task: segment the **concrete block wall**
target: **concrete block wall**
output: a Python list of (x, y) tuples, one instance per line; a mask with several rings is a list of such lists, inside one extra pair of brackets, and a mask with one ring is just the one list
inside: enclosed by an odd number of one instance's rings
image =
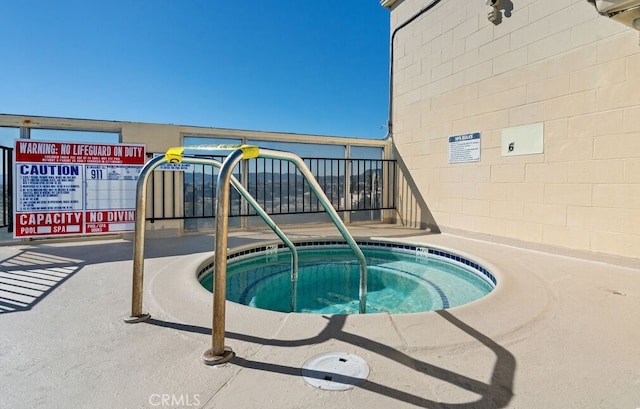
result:
[[(393, 142), (439, 227), (462, 230), (544, 245), (632, 258), (640, 257), (640, 49), (638, 32), (599, 15), (587, 0), (502, 0), (503, 16), (499, 25), (488, 22), (487, 15), (489, 9), (484, 0), (445, 0), (396, 33), (394, 42), (393, 93)], [(535, 123), (543, 123), (543, 153), (503, 157), (501, 136), (504, 129)], [(449, 136), (481, 132), (481, 157), (479, 162), (453, 163), (448, 162)], [(431, 0), (396, 1), (391, 10), (391, 31), (429, 4)]]

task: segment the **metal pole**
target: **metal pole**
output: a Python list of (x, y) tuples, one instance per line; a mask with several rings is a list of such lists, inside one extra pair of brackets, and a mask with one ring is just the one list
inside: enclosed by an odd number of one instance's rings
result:
[(13, 193), (15, 186), (13, 183), (13, 170), (14, 166), (13, 161), (13, 155), (12, 153), (13, 149), (11, 149), (7, 152), (9, 153), (7, 161), (8, 165), (7, 172), (7, 176), (8, 184), (5, 186), (10, 186), (7, 197), (8, 204), (7, 208), (8, 222), (8, 233), (12, 233), (14, 230), (14, 218), (13, 197)]
[(231, 348), (224, 345), (225, 335), (226, 293), (227, 242), (228, 222), (229, 185), (233, 169), (244, 156), (244, 152), (240, 149), (235, 149), (224, 161), (219, 171), (217, 180), (216, 223), (214, 264), (213, 307), (212, 338), (212, 347), (203, 353), (203, 362), (208, 365), (216, 365), (228, 362), (236, 355)]
[(142, 168), (138, 177), (136, 188), (136, 215), (134, 232), (133, 268), (132, 291), (132, 297), (131, 316), (123, 318), (126, 323), (136, 323), (144, 321), (150, 318), (150, 314), (142, 312), (143, 290), (144, 250), (144, 245), (146, 210), (146, 188), (149, 177), (154, 169), (163, 163), (167, 162), (164, 156), (158, 156), (153, 158)]
[[(249, 171), (249, 162), (247, 161), (242, 162), (241, 179), (241, 183), (244, 189), (248, 188), (249, 183), (248, 179)], [(244, 210), (246, 209), (245, 203), (246, 197), (245, 200), (241, 200), (241, 206), (240, 210), (241, 214), (240, 218), (241, 222), (241, 229), (248, 229), (248, 222), (249, 218), (247, 214), (246, 215)]]
[(345, 222), (350, 224), (351, 220), (352, 199), (351, 188), (351, 168), (352, 164), (351, 159), (351, 152), (350, 145), (347, 145), (346, 149), (345, 170), (345, 181), (344, 185), (345, 205)]

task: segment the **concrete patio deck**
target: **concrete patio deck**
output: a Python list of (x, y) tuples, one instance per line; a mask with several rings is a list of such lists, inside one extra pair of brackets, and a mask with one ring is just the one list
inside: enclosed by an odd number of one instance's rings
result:
[[(179, 239), (146, 239), (144, 307), (153, 317), (142, 324), (124, 324), (131, 305), (132, 242), (121, 238), (68, 242), (43, 241), (0, 247), (0, 406), (10, 408), (368, 408), (640, 408), (640, 269), (535, 251), (449, 234), (430, 234), (388, 225), (361, 225), (348, 227), (356, 237), (383, 237), (447, 248), (474, 258), (494, 271), (500, 283), (490, 295), (474, 303), (444, 311), (399, 315), (382, 314), (337, 316), (275, 313), (227, 303), (226, 342), (238, 355), (228, 364), (212, 368), (201, 363), (201, 355), (211, 346), (211, 295), (194, 280), (194, 266), (212, 253), (212, 235), (185, 236)], [(300, 375), (303, 363), (323, 352), (348, 352), (362, 357), (370, 367), (369, 380), (349, 391), (327, 391), (308, 386)], [(275, 238), (265, 231), (232, 232), (229, 247)], [(323, 226), (285, 231), (295, 237), (336, 237), (335, 229)]]

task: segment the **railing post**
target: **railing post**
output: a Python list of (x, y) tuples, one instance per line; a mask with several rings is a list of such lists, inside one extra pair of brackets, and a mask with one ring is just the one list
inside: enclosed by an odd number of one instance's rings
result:
[(14, 231), (14, 221), (13, 223), (14, 216), (13, 199), (15, 186), (13, 182), (14, 179), (13, 172), (14, 165), (13, 160), (13, 149), (9, 149), (7, 174), (9, 189), (7, 197), (8, 203), (7, 202), (8, 208), (8, 232), (11, 233)]
[(142, 312), (143, 290), (144, 252), (145, 225), (146, 213), (146, 189), (149, 177), (155, 168), (161, 164), (167, 162), (164, 156), (157, 156), (149, 161), (141, 170), (137, 180), (136, 191), (136, 216), (134, 228), (133, 272), (132, 285), (132, 296), (131, 315), (123, 320), (128, 323), (135, 323), (144, 321), (150, 318), (150, 314)]
[(217, 180), (216, 214), (216, 229), (215, 238), (213, 300), (212, 343), (210, 348), (203, 355), (203, 362), (208, 365), (216, 365), (225, 363), (232, 359), (235, 355), (232, 349), (224, 345), (225, 335), (226, 293), (227, 241), (228, 226), (230, 181), (233, 169), (244, 156), (243, 150), (236, 148), (224, 161), (219, 171)]
[[(248, 227), (248, 220), (249, 218), (247, 214), (244, 214), (244, 211), (247, 207), (247, 200), (243, 197), (241, 197), (240, 215), (241, 225), (241, 229), (246, 230)], [(241, 173), (241, 177), (240, 181), (244, 189), (248, 189), (248, 185), (249, 165), (248, 161), (243, 161), (241, 165), (242, 166)]]
[[(298, 259), (297, 251), (293, 243), (251, 196), (245, 187), (233, 175), (233, 169), (241, 159), (257, 158), (260, 150), (254, 146), (243, 145), (234, 150), (222, 164), (214, 159), (182, 158), (184, 148), (170, 148), (165, 155), (154, 158), (143, 167), (138, 178), (136, 194), (136, 206), (137, 216), (135, 226), (132, 314), (124, 320), (130, 323), (145, 321), (151, 315), (142, 313), (142, 294), (144, 247), (144, 216), (146, 205), (146, 187), (151, 171), (161, 164), (168, 162), (181, 162), (197, 164), (209, 164), (219, 168), (217, 183), (215, 251), (214, 256), (214, 270), (212, 345), (203, 355), (203, 362), (209, 365), (215, 365), (227, 362), (235, 356), (231, 348), (224, 346), (226, 303), (226, 279), (229, 203), (230, 192), (229, 185), (233, 184), (243, 198), (253, 207), (256, 212), (290, 249), (292, 253), (292, 305), (295, 309), (295, 293), (297, 281)], [(228, 145), (215, 148), (221, 150), (229, 150)]]
[(344, 221), (348, 225), (351, 221), (351, 210), (352, 206), (351, 187), (351, 152), (350, 145), (347, 145), (346, 148), (345, 171), (345, 180), (344, 184), (345, 200), (345, 204)]

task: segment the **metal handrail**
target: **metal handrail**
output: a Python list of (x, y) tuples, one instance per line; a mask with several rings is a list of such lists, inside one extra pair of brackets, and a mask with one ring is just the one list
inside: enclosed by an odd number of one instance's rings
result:
[[(280, 151), (262, 150), (253, 146), (243, 145), (238, 147), (224, 160), (223, 165), (219, 172), (217, 181), (216, 222), (216, 241), (214, 263), (213, 317), (212, 330), (212, 347), (203, 353), (203, 362), (208, 365), (216, 365), (228, 362), (234, 355), (233, 349), (224, 346), (225, 330), (227, 245), (229, 198), (229, 184), (232, 172), (236, 165), (243, 159), (250, 159), (260, 156), (288, 160), (296, 165), (305, 178), (338, 229), (358, 257), (361, 266), (360, 287), (360, 313), (366, 313), (366, 305), (367, 267), (364, 255), (342, 221), (313, 176), (302, 160), (295, 154)], [(176, 148), (172, 154), (178, 152), (181, 156), (185, 148)], [(170, 149), (165, 156), (170, 157)], [(177, 161), (181, 157), (174, 157)]]
[[(231, 153), (239, 151), (235, 156), (240, 155), (240, 158), (236, 160), (234, 167), (240, 160), (260, 157), (283, 160), (293, 163), (302, 174), (329, 216), (358, 259), (360, 264), (359, 313), (366, 314), (367, 282), (367, 274), (366, 259), (362, 251), (347, 229), (319, 184), (305, 163), (298, 155), (288, 152), (265, 149), (250, 145), (201, 145), (170, 148), (165, 155), (169, 161), (181, 162), (188, 157), (184, 156), (185, 150), (190, 150), (202, 154), (202, 151), (208, 151), (235, 150)], [(217, 206), (221, 202), (220, 189), (225, 187), (219, 186), (221, 173), (218, 174), (218, 195)], [(221, 222), (216, 219), (216, 241), (219, 241), (217, 225)], [(224, 217), (228, 219), (228, 204), (227, 202)], [(226, 164), (231, 154), (225, 160)], [(226, 228), (223, 232), (226, 237)], [(230, 173), (233, 169), (225, 171)], [(226, 219), (223, 223), (229, 223)], [(223, 167), (220, 171), (225, 167), (223, 162)]]
[(304, 162), (299, 156), (289, 152), (278, 151), (265, 149), (259, 149), (259, 156), (269, 158), (285, 160), (293, 163), (299, 169), (302, 174), (331, 219), (334, 223), (358, 259), (360, 264), (359, 304), (359, 312), (362, 314), (366, 313), (367, 281), (367, 271), (366, 258), (357, 243), (348, 231), (346, 227), (322, 189)]
[(128, 323), (135, 323), (144, 321), (150, 318), (150, 314), (142, 312), (144, 261), (145, 218), (147, 193), (146, 195), (146, 188), (149, 177), (154, 169), (168, 161), (162, 156), (157, 156), (148, 161), (141, 170), (136, 185), (136, 215), (134, 227), (133, 271), (132, 278), (132, 296), (131, 315), (123, 320)]
[[(131, 315), (125, 318), (125, 322), (132, 323), (144, 321), (151, 316), (142, 312), (142, 297), (144, 249), (144, 217), (136, 217), (134, 237), (133, 272), (132, 308)], [(284, 243), (290, 249), (292, 256), (291, 264), (292, 274), (292, 289), (291, 306), (293, 312), (297, 309), (298, 256), (298, 252), (294, 244), (257, 202), (238, 180), (232, 174), (231, 183), (234, 187), (264, 221)], [(137, 184), (136, 214), (140, 215), (145, 212), (146, 204), (146, 188), (150, 173), (163, 163), (169, 163), (165, 156), (157, 156), (150, 160), (143, 168), (140, 173)], [(196, 158), (184, 158), (183, 163), (211, 165), (218, 168), (222, 168), (222, 163), (214, 159)]]
[[(219, 171), (217, 181), (217, 198), (215, 206), (216, 222), (214, 263), (213, 304), (213, 314), (211, 348), (206, 351), (203, 356), (204, 363), (208, 365), (215, 365), (227, 362), (235, 356), (232, 349), (224, 345), (225, 335), (226, 305), (226, 274), (227, 260), (229, 187), (230, 179), (233, 169), (245, 156), (245, 150), (237, 149), (228, 155)], [(247, 158), (252, 152), (247, 150)]]
[[(214, 150), (232, 150), (221, 165), (216, 183), (217, 197), (215, 208), (216, 224), (214, 262), (212, 342), (211, 347), (203, 355), (204, 364), (215, 365), (225, 363), (232, 359), (235, 355), (232, 349), (224, 345), (226, 306), (226, 278), (229, 206), (229, 187), (233, 182), (233, 169), (241, 160), (256, 158), (260, 156), (288, 161), (294, 164), (302, 174), (329, 216), (356, 255), (360, 263), (360, 286), (359, 291), (360, 313), (366, 313), (367, 279), (367, 267), (364, 255), (340, 218), (311, 172), (299, 156), (288, 152), (269, 150), (247, 145), (220, 145), (216, 146), (182, 147), (169, 149), (164, 156), (151, 159), (142, 169), (137, 184), (135, 235), (132, 307), (131, 317), (125, 318), (125, 322), (139, 322), (150, 318), (149, 314), (142, 314), (142, 291), (144, 240), (144, 217), (139, 216), (145, 212), (146, 198), (146, 184), (151, 171), (163, 163), (192, 163), (220, 163), (211, 159), (184, 157), (185, 149)], [(248, 202), (257, 204), (246, 190), (242, 189), (238, 192), (246, 191), (248, 197)], [(280, 231), (273, 222), (274, 231)], [(296, 295), (294, 289), (292, 297)]]

